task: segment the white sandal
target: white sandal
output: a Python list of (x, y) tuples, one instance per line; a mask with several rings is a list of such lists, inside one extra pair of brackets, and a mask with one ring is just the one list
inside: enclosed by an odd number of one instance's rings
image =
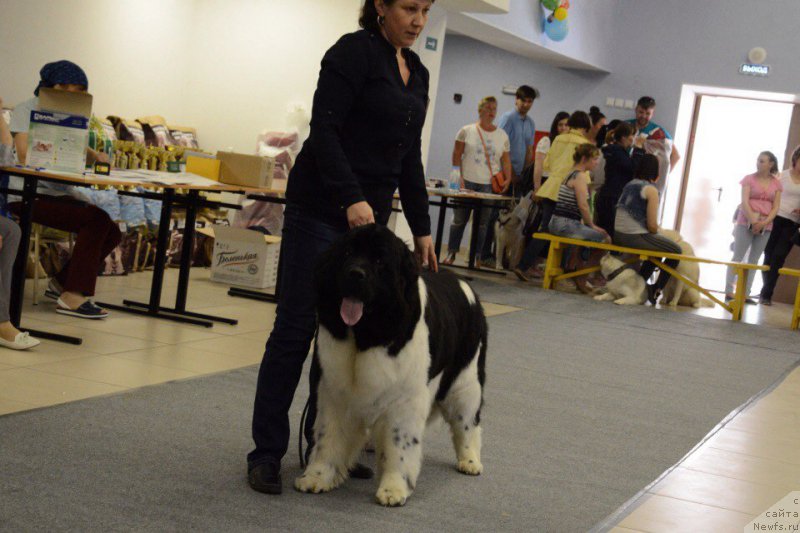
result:
[(0, 338), (0, 346), (1, 346), (15, 350), (26, 350), (34, 347), (40, 344), (41, 341), (33, 337), (32, 338), (28, 332), (20, 332), (15, 337), (14, 341), (10, 341)]

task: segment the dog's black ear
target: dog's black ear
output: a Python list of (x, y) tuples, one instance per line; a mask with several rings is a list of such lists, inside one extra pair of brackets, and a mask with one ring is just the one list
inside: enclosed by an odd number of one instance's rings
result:
[(344, 238), (339, 238), (325, 251), (320, 254), (315, 261), (313, 278), (314, 288), (318, 301), (327, 301), (323, 296), (331, 295), (337, 286), (336, 280), (334, 278), (339, 266), (342, 262), (342, 250), (345, 245)]
[(419, 266), (415, 255), (406, 245), (406, 244), (398, 239), (400, 247), (399, 253), (401, 254), (401, 275), (405, 277), (403, 290), (406, 302), (413, 302), (417, 297), (418, 292), (417, 285), (417, 280), (419, 276)]

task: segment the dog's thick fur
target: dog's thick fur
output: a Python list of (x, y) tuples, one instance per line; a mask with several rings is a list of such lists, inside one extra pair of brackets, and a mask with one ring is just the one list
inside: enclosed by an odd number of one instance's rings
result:
[(495, 268), (499, 270), (507, 265), (512, 268), (518, 264), (524, 250), (523, 220), (512, 210), (504, 209), (499, 212), (498, 220), (495, 222), (496, 258)]
[(379, 483), (376, 500), (386, 506), (403, 505), (414, 489), (422, 462), (422, 441), (427, 419), (437, 410), (450, 425), (459, 471), (476, 476), (482, 472), (480, 414), (482, 403), (488, 330), (481, 304), (470, 286), (449, 273), (418, 273), (415, 258), (407, 246), (388, 229), (371, 224), (350, 231), (321, 256), (316, 268), (315, 285), (319, 323), (312, 367), (312, 386), (318, 391), (318, 413), (314, 427), (314, 445), (306, 472), (295, 480), (295, 487), (302, 492), (327, 492), (343, 483), (370, 434), (375, 441)]
[[(714, 306), (712, 301), (701, 298), (698, 290), (687, 285), (674, 277), (670, 277), (662, 293), (660, 304), (674, 307), (678, 305), (697, 308), (705, 306)], [(693, 247), (687, 242), (682, 237), (676, 230), (659, 229), (659, 232), (680, 246), (682, 255), (695, 256)], [(700, 266), (698, 262), (681, 261), (678, 265), (676, 270), (688, 279), (698, 283), (700, 274)]]
[[(594, 299), (600, 301), (614, 301), (614, 303), (621, 305), (642, 305), (647, 299), (647, 291), (645, 281), (634, 268), (627, 268), (620, 273), (612, 280), (607, 281), (604, 293), (594, 296)], [(602, 275), (607, 279), (617, 270), (624, 265), (623, 261), (616, 257), (610, 254), (606, 254), (600, 258), (600, 267)]]

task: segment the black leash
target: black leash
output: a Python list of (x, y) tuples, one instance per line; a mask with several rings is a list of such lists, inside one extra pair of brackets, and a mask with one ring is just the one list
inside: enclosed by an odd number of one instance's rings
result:
[(298, 432), (299, 436), (298, 447), (299, 453), (299, 457), (301, 468), (305, 469), (306, 463), (303, 448), (303, 442), (305, 423), (307, 416), (310, 404), (310, 397), (309, 397), (302, 412), (300, 423), (300, 427)]

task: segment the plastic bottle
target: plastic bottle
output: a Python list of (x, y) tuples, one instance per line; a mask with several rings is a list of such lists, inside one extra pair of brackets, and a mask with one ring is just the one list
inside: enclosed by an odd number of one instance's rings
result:
[(461, 185), (461, 176), (460, 167), (456, 166), (453, 166), (449, 177), (449, 188), (450, 192), (459, 192)]

